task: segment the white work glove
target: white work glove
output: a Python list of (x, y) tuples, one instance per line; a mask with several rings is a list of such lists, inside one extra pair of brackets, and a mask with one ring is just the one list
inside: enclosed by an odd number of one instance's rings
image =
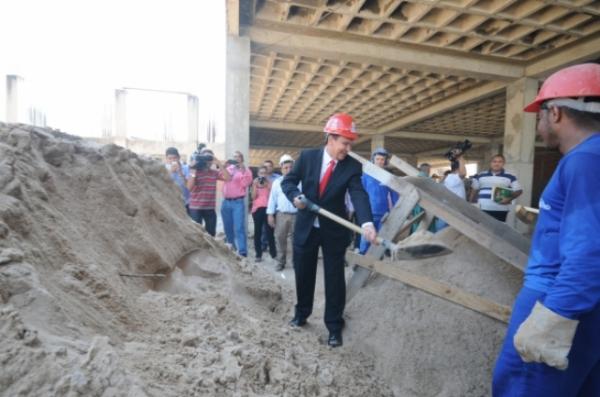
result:
[(565, 370), (568, 366), (568, 356), (579, 321), (566, 318), (555, 313), (541, 304), (537, 301), (529, 316), (519, 327), (513, 339), (514, 345), (521, 358), (526, 362), (534, 362), (543, 363), (560, 370)]

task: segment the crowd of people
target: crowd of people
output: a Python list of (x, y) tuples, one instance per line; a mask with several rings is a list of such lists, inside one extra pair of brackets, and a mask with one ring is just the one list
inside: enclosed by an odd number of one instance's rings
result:
[[(600, 182), (596, 167), (600, 162), (600, 64), (582, 64), (558, 71), (544, 82), (535, 100), (523, 110), (538, 114), (537, 131), (547, 146), (560, 149), (564, 156), (541, 197), (539, 219), (534, 235), (523, 287), (515, 302), (506, 338), (495, 368), (493, 386), (494, 396), (535, 395), (554, 396), (577, 395), (600, 395), (600, 344), (597, 337), (600, 327), (600, 266), (600, 232)], [(170, 148), (166, 151), (167, 168), (179, 189), (190, 216), (214, 236), (216, 220), (215, 206), (217, 181), (223, 181), (221, 213), (227, 242), (242, 256), (247, 256), (245, 200), (249, 189), (251, 194), (256, 260), (260, 262), (265, 249), (277, 262), (277, 271), (286, 268), (287, 239), (293, 234), (293, 265), (295, 274), (296, 302), (294, 316), (288, 325), (296, 328), (305, 326), (313, 308), (318, 252), (322, 249), (325, 286), (325, 324), (329, 332), (328, 345), (335, 348), (343, 344), (345, 293), (344, 256), (351, 239), (349, 230), (321, 214), (321, 208), (344, 218), (353, 213), (354, 220), (362, 229), (359, 251), (364, 254), (376, 239), (382, 219), (401, 197), (368, 175), (363, 175), (361, 164), (348, 155), (357, 134), (352, 116), (339, 112), (326, 121), (324, 147), (302, 151), (296, 161), (287, 153), (280, 158), (281, 175), (273, 174), (273, 162), (265, 161), (254, 178), (239, 151), (225, 165), (204, 147), (189, 167), (181, 163), (176, 149)], [(466, 180), (464, 150), (452, 149), (447, 155), (451, 163), (440, 183), (463, 200), (474, 201), (483, 212), (504, 223), (511, 204), (523, 192), (516, 177), (505, 170), (505, 159), (501, 154), (493, 155), (488, 169)], [(384, 148), (373, 151), (371, 162), (385, 168), (389, 155)], [(421, 163), (418, 176), (430, 178), (431, 166)], [(438, 231), (447, 226), (443, 220), (436, 220), (430, 230)], [(412, 214), (423, 210), (417, 207)]]

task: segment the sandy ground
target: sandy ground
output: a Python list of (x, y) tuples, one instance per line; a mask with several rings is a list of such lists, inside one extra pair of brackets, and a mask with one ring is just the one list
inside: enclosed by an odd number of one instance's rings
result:
[[(280, 274), (240, 259), (189, 220), (180, 203), (179, 195), (161, 164), (115, 146), (100, 146), (59, 132), (20, 125), (0, 125), (0, 367), (0, 396), (299, 396), (390, 396), (393, 392), (375, 373), (373, 359), (343, 349), (331, 350), (319, 341), (324, 328), (316, 323), (303, 332), (292, 332), (286, 325), (292, 305), (293, 290)], [(157, 282), (147, 278), (121, 277), (119, 273), (166, 273), (170, 276)], [(179, 258), (193, 250), (180, 264), (176, 267)]]
[[(475, 396), (490, 396), (491, 371), (507, 325), (384, 277), (374, 277), (347, 306), (343, 348), (331, 349), (323, 343), (327, 334), (323, 321), (323, 279), (319, 266), (314, 314), (302, 331), (288, 329), (295, 299), (293, 272), (290, 265), (282, 272), (274, 272), (275, 261), (268, 259), (259, 264), (238, 258), (218, 239), (213, 239), (185, 215), (178, 192), (161, 164), (113, 145), (101, 146), (56, 131), (0, 122), (0, 396)], [(510, 306), (521, 282), (519, 273), (472, 242), (449, 229), (445, 231), (455, 253), (419, 262), (403, 261), (397, 265)], [(118, 273), (159, 273), (169, 275), (164, 278), (123, 277)]]

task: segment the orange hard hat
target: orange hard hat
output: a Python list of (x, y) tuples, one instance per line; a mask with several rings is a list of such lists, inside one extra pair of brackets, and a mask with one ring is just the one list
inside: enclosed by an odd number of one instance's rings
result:
[(324, 131), (327, 134), (332, 134), (341, 136), (353, 141), (358, 137), (353, 120), (352, 116), (348, 114), (344, 113), (336, 113), (329, 118), (325, 126)]
[[(562, 106), (572, 108), (576, 110), (592, 112), (598, 112), (597, 105), (583, 102), (582, 99), (588, 97), (600, 97), (600, 64), (588, 63), (571, 66), (560, 70), (547, 78), (542, 85), (535, 100), (524, 108), (524, 112), (538, 112), (543, 102), (554, 99), (564, 98), (564, 100), (556, 101), (552, 102), (557, 106)], [(572, 98), (581, 98), (580, 102)]]

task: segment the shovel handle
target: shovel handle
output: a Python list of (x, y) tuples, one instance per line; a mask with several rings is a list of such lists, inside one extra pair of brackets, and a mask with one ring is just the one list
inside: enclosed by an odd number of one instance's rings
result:
[[(311, 201), (303, 195), (297, 197), (306, 205), (309, 210), (317, 213), (328, 218), (341, 225), (359, 234), (364, 235), (364, 230), (359, 226), (329, 211), (324, 209)], [(377, 236), (376, 238), (376, 242), (386, 247), (387, 240), (382, 239), (381, 237)]]

